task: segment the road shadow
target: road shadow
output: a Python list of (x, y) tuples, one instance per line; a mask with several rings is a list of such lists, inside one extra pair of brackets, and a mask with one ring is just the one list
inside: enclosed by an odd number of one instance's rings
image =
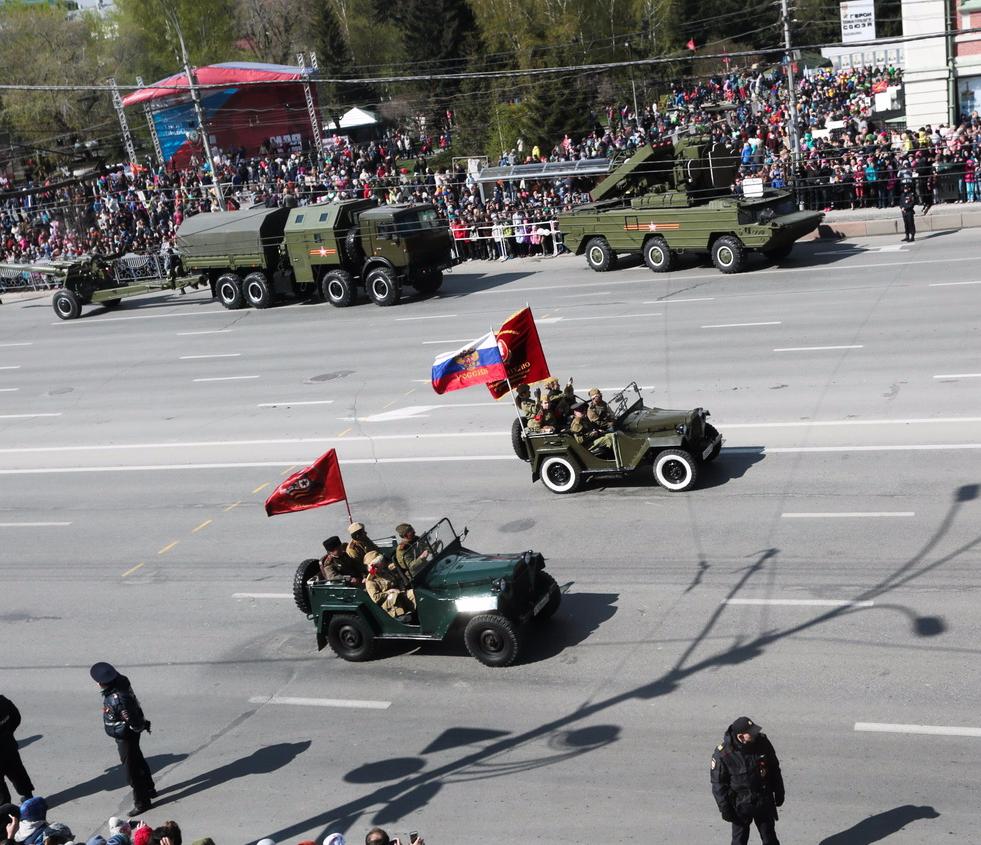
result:
[(39, 735), (33, 735), (17, 740), (17, 746), (18, 750), (24, 749), (35, 742), (43, 738), (43, 735), (37, 734)]
[[(750, 468), (766, 458), (765, 447), (758, 446), (724, 449), (713, 462), (698, 464), (698, 478), (692, 492), (722, 486), (733, 480), (743, 477)], [(626, 475), (618, 477), (594, 476), (585, 480), (582, 491), (578, 495), (589, 495), (592, 490), (623, 490), (627, 488), (637, 488), (644, 497), (648, 496), (653, 489), (667, 495), (677, 495), (661, 489), (654, 478), (653, 469), (649, 463), (645, 463)]]
[[(127, 784), (125, 772), (122, 766), (118, 765), (106, 769), (100, 774), (90, 779), (63, 790), (44, 796), (50, 808), (91, 796), (97, 793), (113, 791), (124, 788)], [(181, 762), (187, 758), (188, 754), (162, 754), (146, 756), (151, 772), (157, 772), (169, 766)]]
[(279, 743), (262, 747), (243, 757), (178, 783), (162, 786), (158, 784), (158, 798), (154, 800), (154, 807), (177, 802), (204, 791), (214, 789), (224, 784), (254, 775), (270, 774), (290, 764), (311, 745), (310, 739), (299, 742), (291, 743)]
[[(821, 840), (820, 845), (870, 845), (881, 841), (898, 832), (913, 821), (939, 818), (940, 814), (931, 806), (917, 806), (908, 804), (871, 816), (848, 829)], [(926, 842), (929, 836), (917, 837)]]
[(957, 229), (946, 229), (939, 231), (935, 231), (922, 235), (918, 235), (919, 241), (928, 240), (953, 234), (961, 230)]
[(462, 269), (458, 267), (452, 274), (446, 275), (442, 286), (432, 299), (453, 299), (492, 290), (507, 284), (525, 279), (534, 276), (536, 270), (516, 271), (497, 273), (492, 275), (479, 271)]

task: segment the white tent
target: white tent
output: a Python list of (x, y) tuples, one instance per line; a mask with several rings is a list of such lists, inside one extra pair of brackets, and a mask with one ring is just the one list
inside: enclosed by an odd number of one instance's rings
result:
[(347, 112), (342, 116), (338, 127), (331, 121), (327, 126), (328, 130), (334, 131), (338, 128), (342, 130), (346, 130), (363, 127), (377, 125), (379, 121), (376, 115), (366, 110), (355, 107)]

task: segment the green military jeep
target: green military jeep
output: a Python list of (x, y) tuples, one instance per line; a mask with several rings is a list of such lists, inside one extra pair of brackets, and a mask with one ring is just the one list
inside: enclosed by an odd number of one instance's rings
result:
[[(481, 554), (462, 546), (468, 530), (459, 536), (445, 517), (416, 540), (413, 557), (428, 549), (430, 558), (412, 574), (395, 564), (395, 575), (405, 589), (413, 589), (417, 608), (405, 622), (393, 618), (371, 599), (363, 586), (321, 579), (318, 559), (303, 561), (294, 576), (293, 593), (297, 607), (316, 623), (318, 648), (328, 645), (340, 657), (353, 662), (370, 659), (378, 640), (415, 641), (440, 641), (461, 632), (468, 652), (487, 667), (509, 666), (517, 658), (528, 632), (527, 623), (540, 623), (550, 618), (560, 606), (562, 592), (553, 577), (544, 570), (544, 557), (530, 550), (519, 554)], [(395, 538), (376, 542), (388, 560), (394, 560)]]
[(519, 418), (514, 421), (512, 429), (512, 444), (518, 457), (531, 463), (533, 481), (541, 480), (548, 489), (558, 494), (575, 492), (585, 479), (595, 477), (623, 477), (646, 465), (651, 465), (656, 482), (668, 492), (684, 492), (696, 485), (700, 464), (714, 460), (720, 453), (724, 439), (707, 420), (709, 412), (701, 408), (684, 411), (645, 407), (638, 385), (634, 381), (613, 396), (608, 403), (616, 418), (612, 431), (614, 447), (610, 455), (598, 455), (581, 444), (566, 430), (548, 434), (531, 432)]

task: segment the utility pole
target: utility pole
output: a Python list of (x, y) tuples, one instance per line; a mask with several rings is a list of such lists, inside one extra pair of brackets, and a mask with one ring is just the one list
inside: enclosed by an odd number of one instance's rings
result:
[(137, 165), (135, 149), (122, 101), (115, 78), (110, 78), (108, 81), (111, 91), (113, 105), (119, 122), (124, 145), (130, 166), (134, 176)]
[(800, 158), (797, 100), (796, 95), (794, 73), (794, 59), (791, 40), (790, 15), (788, 8), (788, 0), (781, 0), (781, 14), (784, 37), (785, 55), (789, 102), (789, 138), (791, 146), (792, 173), (789, 180), (790, 184), (796, 186), (796, 181)]
[(197, 119), (199, 131), (203, 144), (205, 155), (211, 171), (214, 192), (220, 204), (220, 210), (224, 210), (225, 204), (205, 122), (201, 101), (194, 74), (190, 64), (176, 8), (170, 6), (167, 11), (170, 22), (173, 27), (179, 43), (181, 57)]
[[(633, 98), (633, 103), (635, 122), (635, 127), (640, 127), (640, 121), (637, 100), (635, 82), (633, 72), (633, 67), (631, 64), (630, 69), (630, 76)], [(628, 58), (632, 58), (632, 54), (630, 50), (630, 43), (626, 41), (624, 45), (628, 54)]]
[[(165, 164), (162, 149), (150, 106), (148, 101), (144, 101), (144, 111), (158, 164), (162, 166)], [(137, 84), (140, 88), (144, 88), (144, 79), (140, 76), (136, 77)]]
[[(318, 115), (309, 78), (306, 72), (307, 67), (305, 54), (301, 50), (298, 54), (298, 64), (303, 74), (303, 89), (307, 108), (310, 121), (314, 153), (317, 158), (318, 163), (324, 160), (324, 148)], [(315, 75), (318, 68), (316, 54), (311, 50), (310, 55), (310, 66)]]

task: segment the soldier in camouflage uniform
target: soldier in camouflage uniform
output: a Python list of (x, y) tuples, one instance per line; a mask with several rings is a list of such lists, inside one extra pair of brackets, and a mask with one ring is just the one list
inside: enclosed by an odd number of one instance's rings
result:
[(545, 382), (546, 394), (553, 404), (553, 409), (559, 413), (566, 417), (571, 412), (571, 408), (575, 401), (573, 382), (571, 378), (564, 389), (560, 388), (558, 378), (551, 377)]
[(577, 441), (593, 453), (603, 457), (614, 449), (614, 435), (610, 433), (604, 433), (601, 427), (588, 418), (587, 411), (588, 403), (583, 402), (573, 408), (574, 419), (570, 426), (570, 431)]
[(588, 419), (595, 424), (606, 430), (612, 429), (615, 423), (615, 417), (609, 406), (604, 400), (601, 392), (599, 388), (593, 387), (588, 391), (589, 399), (589, 405), (587, 413)]
[(403, 571), (408, 571), (412, 576), (428, 561), (430, 554), (429, 549), (424, 549), (416, 555), (416, 546), (417, 536), (412, 525), (403, 522), (396, 527), (396, 535), (399, 541), (395, 553), (396, 562), (402, 567)]
[(531, 419), (537, 412), (539, 408), (539, 401), (541, 394), (540, 389), (536, 389), (533, 395), (529, 386), (526, 384), (519, 386), (515, 392), (515, 404), (518, 411), (526, 421)]
[(541, 406), (538, 411), (528, 422), (529, 430), (535, 433), (550, 434), (565, 428), (565, 413), (559, 408), (553, 407), (553, 403), (547, 395), (543, 395), (541, 399)]
[(351, 539), (347, 545), (346, 550), (347, 556), (357, 564), (363, 567), (366, 554), (371, 551), (378, 551), (376, 544), (367, 536), (365, 528), (363, 524), (358, 522), (353, 522), (348, 528)]

